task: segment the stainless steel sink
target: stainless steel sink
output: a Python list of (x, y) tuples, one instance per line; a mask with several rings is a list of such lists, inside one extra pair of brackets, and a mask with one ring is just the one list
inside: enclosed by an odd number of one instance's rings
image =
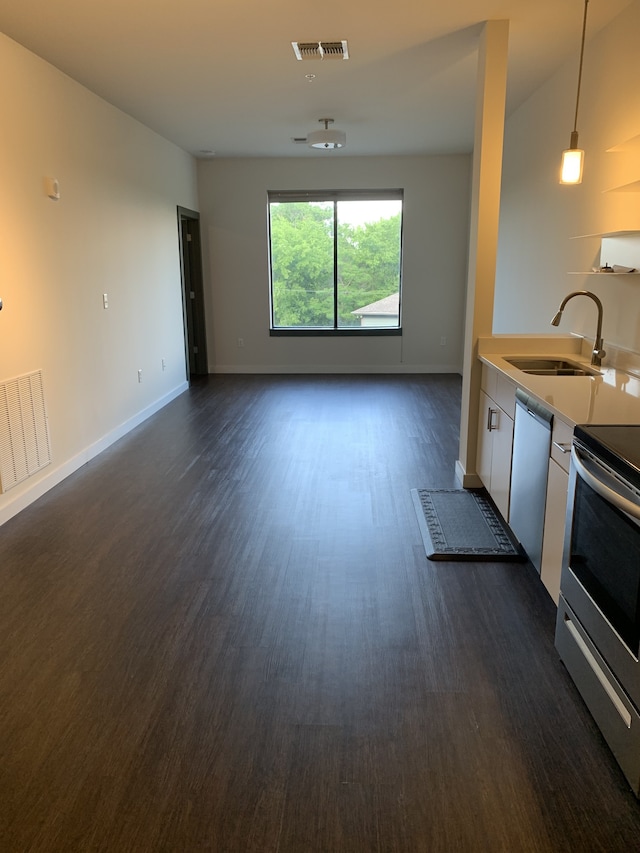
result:
[(577, 363), (566, 359), (529, 356), (525, 357), (504, 358), (508, 363), (525, 373), (529, 374), (551, 376), (595, 376), (600, 375), (599, 371), (582, 364)]

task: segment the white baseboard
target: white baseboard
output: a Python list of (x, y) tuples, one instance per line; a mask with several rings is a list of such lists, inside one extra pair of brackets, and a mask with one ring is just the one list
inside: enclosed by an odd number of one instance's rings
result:
[(280, 365), (249, 364), (243, 365), (210, 365), (208, 371), (212, 374), (255, 374), (276, 375), (299, 374), (410, 374), (461, 374), (463, 369), (458, 365), (445, 365), (405, 364), (337, 365), (333, 364), (325, 365), (298, 365), (289, 363)]
[(10, 492), (8, 502), (0, 508), (0, 526), (23, 510), (88, 462), (187, 390), (190, 385), (185, 381), (123, 423), (119, 425), (95, 442), (85, 448), (73, 457), (55, 468), (48, 468), (43, 470), (33, 484), (23, 483), (13, 498)]

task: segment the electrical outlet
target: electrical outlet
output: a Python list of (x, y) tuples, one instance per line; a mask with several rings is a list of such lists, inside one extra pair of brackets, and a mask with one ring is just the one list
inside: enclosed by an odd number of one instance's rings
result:
[(162, 371), (165, 371), (166, 369), (166, 359), (164, 358), (162, 358), (161, 363), (162, 367)]
[(109, 306), (108, 295), (107, 293), (103, 293), (102, 297), (103, 299), (103, 308), (107, 310)]
[(440, 341), (440, 345), (442, 346), (446, 346), (447, 340), (445, 336), (441, 336)]
[(244, 346), (244, 339), (241, 337), (240, 336), (237, 340), (237, 344), (239, 348), (243, 348)]
[(142, 369), (139, 369), (137, 372), (138, 378), (138, 382), (141, 383), (142, 381)]

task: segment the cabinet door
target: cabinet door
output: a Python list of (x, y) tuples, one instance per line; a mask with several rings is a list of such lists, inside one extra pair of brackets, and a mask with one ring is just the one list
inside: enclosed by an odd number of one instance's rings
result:
[(480, 396), (476, 466), (477, 473), (505, 519), (508, 515), (512, 447), (513, 439), (513, 420), (482, 390)]
[(569, 474), (551, 458), (549, 462), (544, 531), (541, 566), (541, 578), (550, 595), (557, 604), (559, 599), (560, 579), (562, 563)]
[(477, 473), (486, 489), (491, 492), (492, 435), (489, 429), (489, 420), (492, 408), (497, 409), (496, 405), (490, 397), (482, 390), (480, 393), (480, 399), (478, 423), (478, 437), (476, 461), (476, 467)]
[(496, 429), (492, 431), (492, 441), (491, 486), (490, 493), (503, 518), (508, 519), (511, 470), (511, 465), (513, 441), (513, 420), (504, 411), (498, 410), (499, 420)]

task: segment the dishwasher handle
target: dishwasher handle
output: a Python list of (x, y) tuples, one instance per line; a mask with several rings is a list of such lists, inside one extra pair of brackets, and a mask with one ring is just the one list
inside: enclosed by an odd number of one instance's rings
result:
[(516, 404), (520, 406), (526, 411), (528, 415), (535, 419), (540, 424), (551, 430), (553, 419), (553, 414), (547, 409), (537, 400), (518, 387), (516, 390)]

